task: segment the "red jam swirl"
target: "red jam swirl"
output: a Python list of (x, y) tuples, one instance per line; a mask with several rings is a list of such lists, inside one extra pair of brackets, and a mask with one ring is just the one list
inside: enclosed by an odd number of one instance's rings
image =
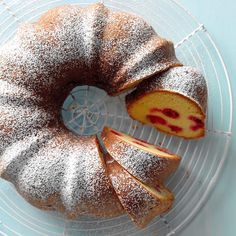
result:
[(190, 126), (190, 129), (194, 131), (196, 131), (200, 129), (203, 129), (204, 127), (204, 122), (200, 119), (194, 116), (190, 115), (189, 118), (189, 120), (193, 121), (195, 124)]
[(171, 130), (172, 131), (178, 133), (182, 131), (183, 129), (181, 127), (173, 125), (168, 125), (168, 126)]
[(157, 124), (166, 125), (167, 121), (166, 123), (166, 120), (159, 116), (153, 115), (147, 115), (146, 118), (153, 124)]
[(160, 108), (153, 107), (155, 108), (151, 108), (149, 111), (150, 113), (154, 113), (159, 112), (163, 113), (165, 116), (175, 119), (179, 118), (180, 116), (178, 112), (170, 108), (158, 109)]
[(179, 118), (179, 116), (180, 116), (178, 112), (174, 110), (169, 108), (164, 108), (166, 109), (163, 109), (162, 113), (168, 117), (175, 119)]

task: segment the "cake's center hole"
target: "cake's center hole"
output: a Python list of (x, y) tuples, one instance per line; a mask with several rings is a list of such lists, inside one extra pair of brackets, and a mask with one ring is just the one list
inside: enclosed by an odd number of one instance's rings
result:
[(79, 86), (74, 88), (66, 99), (63, 105), (62, 110), (62, 118), (65, 125), (68, 129), (79, 135), (92, 135), (97, 133), (101, 131), (106, 123), (107, 111), (105, 103), (107, 96), (106, 92), (102, 90), (95, 87), (89, 86)]

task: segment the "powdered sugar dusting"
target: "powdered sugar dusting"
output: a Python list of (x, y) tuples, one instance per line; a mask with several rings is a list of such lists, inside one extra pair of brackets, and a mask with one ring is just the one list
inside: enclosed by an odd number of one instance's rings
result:
[(148, 183), (152, 183), (154, 186), (156, 182), (160, 181), (160, 177), (163, 178), (163, 175), (167, 169), (169, 165), (169, 160), (165, 158), (158, 157), (141, 150), (133, 146), (120, 142), (117, 139), (117, 142), (115, 142), (110, 146), (109, 150), (112, 155), (116, 161), (117, 161), (133, 175), (135, 176), (144, 182)]
[(152, 75), (166, 70), (170, 68), (182, 64), (176, 59), (173, 43), (161, 38), (155, 35), (140, 46), (136, 52), (136, 53), (131, 55), (126, 63), (122, 66), (121, 71), (118, 72), (117, 76), (121, 75), (127, 79), (124, 81), (123, 88), (125, 89), (128, 85), (133, 83), (136, 85), (142, 80)]
[[(127, 13), (119, 12), (109, 12), (106, 23), (106, 28), (105, 26), (102, 42), (100, 54), (99, 56), (100, 60), (99, 64), (101, 76), (104, 80), (114, 87), (113, 90), (117, 90), (121, 82), (125, 81), (127, 78), (119, 72), (125, 64), (128, 59), (138, 51), (140, 47), (148, 41), (152, 36), (156, 34), (152, 27), (147, 24), (144, 20), (136, 16)], [(134, 62), (131, 66), (136, 64)]]
[[(77, 169), (80, 162), (80, 157), (78, 157), (78, 153), (72, 153), (70, 156), (70, 161), (64, 164), (66, 165), (64, 172), (63, 181), (65, 182), (60, 190), (62, 200), (66, 206), (66, 208), (70, 210), (71, 211), (75, 208), (76, 204), (76, 200), (77, 200), (74, 195), (75, 188), (77, 176), (76, 174), (78, 171)], [(58, 149), (57, 152), (58, 154)]]
[[(112, 191), (110, 188), (109, 181), (105, 173), (105, 171), (101, 163), (98, 152), (95, 142), (95, 137), (89, 138), (81, 138), (73, 149), (73, 153), (69, 150), (69, 154), (68, 161), (65, 165), (65, 171), (63, 179), (63, 184), (61, 188), (62, 198), (64, 203), (67, 208), (71, 211), (78, 205), (80, 213), (87, 214), (91, 213), (91, 210), (95, 212), (99, 210), (103, 211), (109, 205), (109, 201), (108, 196), (114, 200)], [(116, 204), (114, 201), (114, 205)]]
[[(123, 172), (122, 172), (117, 175), (111, 175), (111, 177), (112, 183), (118, 194), (121, 195), (120, 200), (127, 211), (129, 213), (136, 216), (137, 218), (142, 217), (148, 213), (151, 208), (157, 205), (157, 200), (145, 189), (128, 174), (128, 172), (124, 173), (125, 171), (124, 169)], [(144, 208), (143, 204), (146, 203)]]
[(31, 158), (35, 158), (33, 157), (38, 153), (39, 149), (43, 147), (48, 140), (52, 137), (52, 133), (48, 130), (47, 129), (43, 129), (34, 134), (29, 135), (13, 143), (6, 148), (1, 157), (1, 161), (0, 164), (3, 168), (1, 171), (1, 175), (8, 180), (12, 181), (14, 184), (18, 185), (19, 183), (19, 179), (20, 174), (28, 163), (29, 163)]
[(179, 164), (180, 158), (176, 156), (170, 156), (172, 157), (154, 155), (153, 152), (149, 152), (141, 149), (125, 141), (125, 137), (130, 138), (128, 135), (122, 134), (122, 138), (113, 134), (111, 131), (105, 130), (102, 134), (102, 138), (105, 146), (109, 154), (123, 167), (130, 173), (137, 178), (143, 182), (155, 186), (159, 183), (164, 181), (175, 171)]
[[(20, 35), (16, 35), (16, 37), (1, 48), (0, 53), (0, 79), (7, 81), (20, 87), (25, 87), (29, 90), (34, 92), (38, 90), (39, 79), (41, 78), (40, 84), (41, 83), (40, 87), (49, 85), (48, 74), (47, 68), (41, 60), (36, 56), (28, 49), (23, 45), (28, 44), (20, 38)], [(34, 41), (35, 37), (32, 32), (33, 30), (31, 24), (26, 32), (28, 37), (31, 37), (31, 40)], [(21, 32), (21, 30), (18, 31)]]
[[(5, 151), (2, 162), (4, 167), (3, 176), (14, 183), (21, 193), (32, 201), (37, 201), (46, 202), (53, 195), (59, 195), (60, 202), (54, 202), (54, 207), (63, 207), (67, 214), (73, 213), (77, 215), (82, 214), (91, 214), (105, 216), (121, 214), (123, 211), (106, 174), (101, 162), (96, 145), (95, 137), (82, 137), (78, 139), (70, 133), (64, 133), (64, 131), (56, 131), (50, 132), (46, 130), (39, 132), (36, 136), (31, 136), (14, 144)], [(10, 160), (9, 155), (13, 157)]]
[(6, 149), (3, 153), (1, 157), (1, 165), (4, 165), (7, 170), (9, 164), (13, 162), (15, 158), (16, 158), (24, 151), (30, 148), (33, 142), (34, 143), (37, 139), (38, 137), (35, 135), (31, 135), (33, 136), (28, 136), (22, 140), (19, 140), (17, 141), (7, 148)]
[(117, 163), (114, 163), (112, 166), (110, 163), (110, 170), (109, 175), (111, 179), (114, 188), (123, 206), (127, 212), (136, 223), (141, 226), (146, 223), (151, 210), (159, 207), (160, 203), (159, 198), (155, 197), (146, 189), (133, 177)]
[(30, 98), (32, 94), (27, 90), (23, 88), (8, 82), (3, 80), (0, 80), (0, 95), (3, 96), (8, 96), (15, 97), (19, 98), (23, 96), (24, 97)]
[[(44, 110), (37, 107), (31, 106), (26, 107), (21, 105), (21, 100), (11, 100), (6, 97), (0, 100), (0, 115), (1, 113), (0, 120), (0, 140), (1, 138), (0, 147), (0, 154), (4, 152), (7, 147), (17, 141), (22, 139), (28, 135), (35, 134), (42, 128), (47, 126), (52, 121), (54, 117), (49, 113)], [(1, 103), (4, 102), (4, 104)]]

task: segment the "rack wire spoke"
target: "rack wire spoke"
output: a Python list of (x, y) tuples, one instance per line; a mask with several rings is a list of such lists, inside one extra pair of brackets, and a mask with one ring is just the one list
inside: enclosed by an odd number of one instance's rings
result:
[(9, 7), (7, 3), (3, 0), (0, 0), (0, 4), (5, 8), (6, 12), (8, 12), (10, 16), (12, 16), (17, 23), (22, 23), (20, 19), (19, 19), (14, 11), (14, 10), (11, 9), (11, 7)]

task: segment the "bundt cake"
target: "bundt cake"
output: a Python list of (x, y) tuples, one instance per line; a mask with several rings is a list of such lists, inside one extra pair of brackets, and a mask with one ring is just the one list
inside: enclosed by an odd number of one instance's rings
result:
[(101, 135), (104, 145), (107, 151), (112, 157), (114, 159), (131, 174), (140, 180), (144, 183), (148, 184), (154, 187), (161, 182), (163, 182), (176, 170), (179, 164), (181, 159), (177, 156), (168, 152), (168, 151), (147, 143), (147, 142), (137, 139), (113, 129), (105, 127)]
[(148, 79), (139, 84), (135, 90), (126, 96), (127, 109), (130, 116), (135, 119), (145, 124), (151, 124), (159, 130), (171, 134), (189, 139), (198, 138), (204, 136), (205, 130), (205, 122), (207, 102), (207, 85), (204, 76), (197, 70), (191, 67), (183, 66), (170, 69), (166, 72)]
[[(140, 226), (144, 225), (152, 216), (169, 209), (173, 200), (173, 195), (166, 190), (154, 190), (142, 183), (148, 174), (144, 171), (144, 179), (138, 180), (132, 177), (128, 172), (132, 172), (128, 165), (126, 172), (118, 163), (117, 173), (124, 171), (124, 184), (121, 176), (115, 181), (110, 168), (106, 169), (103, 153), (97, 149), (97, 141), (95, 136), (83, 137), (77, 137), (67, 130), (61, 120), (60, 110), (63, 102), (71, 89), (78, 85), (92, 85), (104, 89), (109, 95), (114, 95), (133, 87), (154, 74), (167, 70), (172, 67), (182, 65), (176, 58), (172, 43), (158, 36), (151, 27), (142, 19), (131, 14), (111, 11), (102, 4), (93, 4), (87, 7), (73, 6), (64, 6), (53, 9), (46, 13), (35, 23), (28, 23), (20, 27), (14, 38), (0, 48), (0, 176), (13, 183), (20, 194), (26, 198), (31, 204), (43, 209), (53, 209), (63, 212), (71, 218), (81, 215), (91, 215), (107, 217), (123, 214), (126, 209)], [(175, 170), (178, 164), (179, 159), (160, 150), (152, 153), (163, 159), (167, 168), (163, 172), (164, 178), (155, 172), (156, 177), (163, 180)], [(137, 200), (140, 207), (132, 210), (122, 196), (130, 182), (129, 194), (142, 198)], [(135, 163), (137, 178), (142, 176), (138, 168), (145, 169), (140, 162)], [(139, 210), (144, 210), (142, 219), (138, 222)], [(137, 192), (132, 193), (132, 186), (137, 186)], [(116, 186), (119, 181), (122, 187)], [(158, 170), (157, 162), (153, 162)]]
[(174, 200), (174, 196), (170, 191), (160, 184), (155, 186), (156, 188), (146, 185), (134, 177), (128, 172), (123, 168), (108, 154), (104, 156), (105, 158), (106, 167), (113, 186), (122, 205), (127, 213), (137, 226), (142, 228), (146, 226), (155, 216), (163, 213), (170, 209), (172, 205)]

